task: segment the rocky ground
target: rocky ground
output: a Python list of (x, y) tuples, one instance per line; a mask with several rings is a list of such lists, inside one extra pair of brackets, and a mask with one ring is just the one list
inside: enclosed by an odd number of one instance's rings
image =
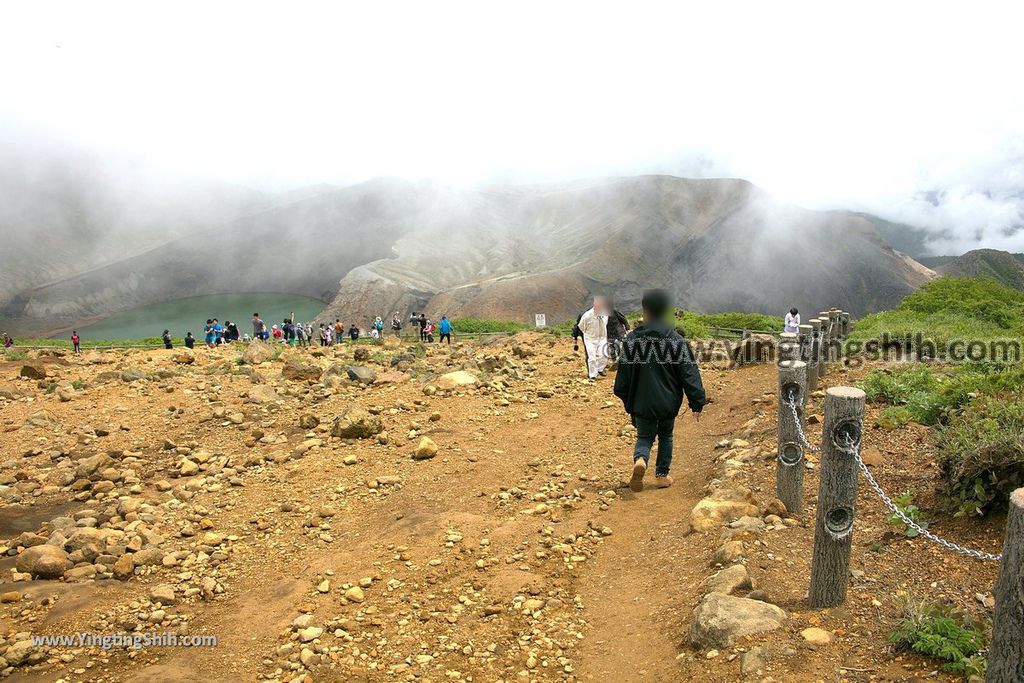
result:
[[(699, 424), (688, 414), (678, 420), (673, 488), (632, 493), (625, 485), (634, 434), (606, 379), (590, 384), (568, 342), (544, 335), (528, 335), (445, 348), (397, 344), (284, 351), (262, 345), (241, 349), (50, 354), (0, 364), (0, 672), (9, 681), (153, 681), (232, 680), (299, 681), (867, 681), (954, 680), (917, 656), (894, 652), (886, 640), (907, 593), (945, 601), (983, 617), (989, 612), (996, 567), (902, 536), (861, 482), (849, 597), (844, 607), (812, 612), (806, 603), (817, 482), (814, 458), (808, 464), (805, 514), (790, 513), (774, 498), (775, 370), (767, 365), (703, 371), (711, 402)], [(865, 439), (877, 476), (894, 493), (913, 486), (928, 510), (937, 472), (926, 433), (907, 427), (896, 431), (868, 430)], [(97, 643), (33, 643), (32, 636), (84, 633), (216, 636), (216, 647), (99, 647)], [(999, 552), (1002, 520), (954, 522), (940, 517), (931, 529), (984, 551)], [(835, 368), (825, 385), (849, 384), (859, 372)], [(812, 398), (810, 436), (818, 439), (821, 395)]]

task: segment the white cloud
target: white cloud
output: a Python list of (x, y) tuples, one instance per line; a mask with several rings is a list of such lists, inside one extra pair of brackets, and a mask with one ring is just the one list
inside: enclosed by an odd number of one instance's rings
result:
[[(747, 178), (787, 200), (813, 207), (853, 207), (955, 233), (957, 249), (979, 234), (990, 245), (1024, 251), (1024, 235), (1004, 233), (1021, 222), (1024, 167), (1024, 79), (1020, 78), (1019, 32), (1024, 6), (1017, 3), (860, 2), (856, 3), (624, 2), (165, 2), (71, 2), (6, 3), (0, 11), (0, 121), (19, 122), (101, 151), (134, 156), (157, 168), (271, 188), (316, 182), (353, 182), (379, 175), (429, 177), (451, 183), (552, 180), (618, 173), (661, 172), (692, 173), (697, 169)], [(920, 198), (938, 191), (937, 208)]]

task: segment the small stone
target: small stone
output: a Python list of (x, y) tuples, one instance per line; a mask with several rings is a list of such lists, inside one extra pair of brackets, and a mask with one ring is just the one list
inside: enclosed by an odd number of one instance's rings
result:
[(825, 645), (831, 642), (833, 638), (831, 633), (823, 629), (815, 627), (811, 627), (803, 630), (801, 633), (802, 638), (807, 642), (813, 645)]
[(438, 445), (428, 437), (424, 436), (419, 442), (412, 456), (414, 460), (421, 460), (430, 459), (436, 456), (438, 452)]
[(365, 595), (361, 587), (357, 586), (354, 586), (346, 590), (344, 594), (345, 598), (351, 602), (360, 603), (364, 601)]

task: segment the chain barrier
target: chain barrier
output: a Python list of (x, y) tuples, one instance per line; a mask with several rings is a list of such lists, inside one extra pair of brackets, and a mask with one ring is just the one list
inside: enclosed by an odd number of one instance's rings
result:
[(803, 429), (802, 421), (797, 410), (795, 402), (794, 392), (790, 391), (786, 404), (790, 408), (793, 418), (797, 433), (803, 447), (808, 450), (815, 453), (820, 451), (820, 449), (812, 445), (809, 441)]
[[(939, 537), (918, 524), (904, 513), (883, 490), (871, 473), (861, 457), (858, 445), (849, 434), (845, 434), (844, 443), (840, 448), (854, 457), (856, 463), (872, 488), (887, 508), (909, 528), (913, 530), (921, 536), (949, 550), (977, 559), (1000, 562), (1003, 555), (987, 553), (964, 547)], [(786, 402), (792, 413), (799, 437), (805, 447), (813, 452), (820, 451), (809, 443), (803, 430), (792, 391)]]

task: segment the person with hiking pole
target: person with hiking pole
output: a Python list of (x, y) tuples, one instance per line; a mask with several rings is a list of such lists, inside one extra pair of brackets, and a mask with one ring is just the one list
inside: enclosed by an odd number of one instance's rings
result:
[(627, 335), (619, 354), (613, 393), (621, 400), (637, 431), (630, 488), (635, 492), (643, 491), (643, 483), (655, 437), (659, 441), (655, 469), (655, 486), (666, 489), (674, 483), (669, 473), (672, 459), (674, 425), (684, 396), (697, 421), (707, 400), (694, 354), (688, 342), (663, 319), (671, 305), (671, 298), (664, 289), (645, 290), (642, 298), (643, 322)]

